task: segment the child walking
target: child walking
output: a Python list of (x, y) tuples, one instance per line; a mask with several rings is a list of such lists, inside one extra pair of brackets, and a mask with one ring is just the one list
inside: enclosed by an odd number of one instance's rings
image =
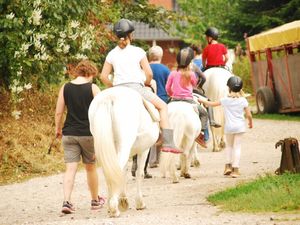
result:
[[(87, 178), (87, 181), (91, 196), (91, 209), (95, 210), (101, 208), (104, 203), (104, 199), (98, 195), (98, 177), (95, 162), (95, 157), (93, 137), (90, 131), (88, 116), (88, 108), (94, 96), (100, 92), (100, 90), (97, 85), (91, 83), (94, 77), (99, 73), (97, 67), (87, 60), (82, 60), (72, 71), (68, 71), (69, 74), (75, 76), (75, 79), (63, 85), (60, 90), (59, 93), (56, 106), (55, 121), (56, 137), (61, 138), (64, 151), (64, 158), (66, 169), (63, 180), (63, 187), (64, 199), (61, 212), (65, 214), (73, 213), (76, 210), (71, 202), (71, 195), (79, 162), (81, 157), (85, 166)], [(63, 128), (62, 126), (62, 121), (65, 108), (67, 108), (67, 113)]]
[[(144, 98), (152, 103), (160, 113), (160, 126), (162, 130), (162, 144), (161, 151), (176, 153), (181, 153), (182, 151), (176, 148), (173, 141), (173, 130), (170, 128), (168, 118), (167, 104), (154, 93), (144, 87), (149, 86), (153, 76), (152, 71), (147, 58), (146, 53), (144, 50), (138, 47), (131, 45), (133, 38), (132, 32), (135, 30), (132, 22), (127, 19), (121, 19), (114, 25), (113, 30), (118, 39), (118, 43), (116, 47), (109, 52), (106, 58), (101, 74), (101, 81), (108, 87), (117, 86), (119, 85), (128, 87), (133, 89), (140, 93)], [(108, 78), (113, 69), (113, 82)]]
[(227, 154), (227, 161), (225, 165), (224, 175), (231, 175), (231, 177), (236, 178), (240, 176), (239, 169), (241, 151), (242, 137), (246, 130), (245, 120), (244, 113), (248, 121), (248, 127), (251, 128), (253, 127), (252, 120), (252, 116), (250, 110), (248, 106), (248, 102), (244, 96), (244, 93), (242, 89), (243, 83), (240, 77), (236, 76), (233, 76), (228, 79), (227, 85), (229, 88), (229, 95), (215, 102), (205, 100), (204, 98), (199, 98), (198, 101), (206, 105), (213, 106), (223, 106), (225, 115), (225, 124), (226, 146), (225, 150)]
[[(193, 99), (193, 89), (197, 84), (197, 78), (191, 67), (191, 61), (193, 60), (194, 56), (193, 50), (189, 47), (180, 50), (180, 51), (177, 55), (177, 62), (178, 66), (176, 71), (172, 71), (168, 78), (166, 86), (166, 90), (168, 94), (171, 98), (171, 101), (185, 101), (193, 104), (197, 103)], [(196, 139), (196, 142), (202, 146), (202, 147), (207, 148), (204, 138), (204, 130), (207, 129), (208, 115), (206, 110), (199, 104), (196, 106), (198, 107), (199, 115), (201, 123), (201, 131), (199, 135)], [(214, 122), (213, 123), (219, 127), (219, 125)]]

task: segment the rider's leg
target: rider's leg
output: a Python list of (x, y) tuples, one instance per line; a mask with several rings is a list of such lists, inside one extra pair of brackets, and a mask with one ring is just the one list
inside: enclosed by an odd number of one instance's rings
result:
[(154, 94), (151, 99), (150, 101), (158, 110), (160, 114), (160, 126), (162, 130), (162, 144), (161, 151), (176, 153), (181, 153), (181, 151), (175, 147), (175, 145), (173, 139), (173, 131), (170, 127), (168, 119), (168, 113), (167, 104), (156, 95)]
[(212, 126), (216, 128), (222, 127), (221, 126), (221, 125), (217, 123), (216, 122), (214, 119), (213, 107), (209, 107), (207, 108), (209, 120), (210, 122), (210, 126)]
[(205, 143), (204, 136), (204, 130), (207, 129), (208, 116), (207, 112), (202, 105), (198, 105), (199, 119), (200, 117), (201, 125), (201, 131), (197, 138), (195, 140), (198, 144), (205, 148), (207, 148), (206, 141)]

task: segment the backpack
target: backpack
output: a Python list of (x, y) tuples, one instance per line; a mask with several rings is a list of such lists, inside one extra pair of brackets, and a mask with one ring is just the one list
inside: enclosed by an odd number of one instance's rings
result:
[(285, 138), (284, 140), (280, 140), (275, 144), (275, 148), (281, 146), (282, 155), (281, 158), (280, 167), (274, 172), (277, 174), (282, 174), (287, 171), (291, 172), (292, 173), (300, 173), (300, 157), (298, 140), (295, 138), (289, 137), (291, 138)]

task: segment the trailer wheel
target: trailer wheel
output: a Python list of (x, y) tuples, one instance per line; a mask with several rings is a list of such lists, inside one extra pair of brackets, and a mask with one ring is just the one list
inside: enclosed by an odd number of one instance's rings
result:
[(276, 105), (274, 97), (272, 90), (268, 87), (262, 87), (260, 88), (259, 88), (256, 94), (256, 101), (258, 113), (263, 114), (268, 113), (272, 113), (276, 111)]

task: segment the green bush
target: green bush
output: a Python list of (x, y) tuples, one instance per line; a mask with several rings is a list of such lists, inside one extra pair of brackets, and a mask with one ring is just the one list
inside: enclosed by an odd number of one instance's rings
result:
[(249, 60), (247, 56), (243, 56), (239, 57), (236, 57), (235, 62), (233, 65), (233, 73), (241, 77), (243, 81), (243, 90), (247, 93), (253, 94), (253, 89), (252, 85), (251, 76), (250, 65)]

